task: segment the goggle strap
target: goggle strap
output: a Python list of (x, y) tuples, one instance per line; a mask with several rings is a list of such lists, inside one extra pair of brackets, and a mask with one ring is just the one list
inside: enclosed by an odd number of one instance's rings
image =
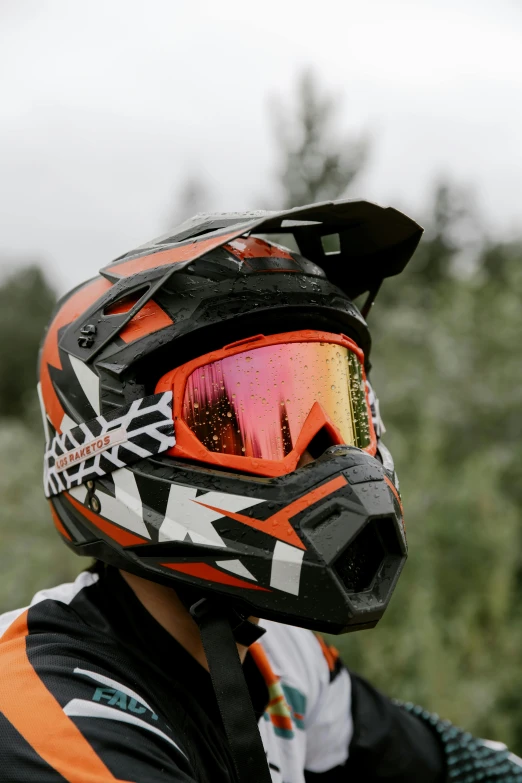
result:
[(55, 436), (47, 442), (44, 459), (44, 489), (46, 497), (50, 497), (133, 464), (140, 460), (166, 451), (176, 445), (172, 412), (172, 391), (166, 391), (136, 400), (114, 412), (94, 418)]

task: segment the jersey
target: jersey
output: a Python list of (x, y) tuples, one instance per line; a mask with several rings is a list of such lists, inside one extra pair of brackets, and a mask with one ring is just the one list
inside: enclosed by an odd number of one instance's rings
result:
[[(208, 672), (153, 619), (115, 568), (101, 568), (99, 573), (83, 572), (75, 582), (37, 593), (28, 608), (0, 615), (0, 782), (5, 783), (104, 783), (235, 783), (234, 768)], [(406, 713), (342, 666), (334, 651), (309, 631), (262, 620), (267, 633), (249, 649), (244, 665), (244, 672), (274, 783), (360, 783), (370, 781), (443, 783), (443, 761), (437, 740), (416, 717)]]

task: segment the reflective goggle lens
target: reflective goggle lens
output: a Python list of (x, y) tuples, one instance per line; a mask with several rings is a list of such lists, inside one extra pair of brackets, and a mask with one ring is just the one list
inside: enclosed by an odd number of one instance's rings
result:
[(182, 411), (183, 420), (209, 451), (272, 460), (281, 460), (293, 449), (314, 403), (319, 403), (340, 434), (344, 443), (362, 448), (370, 445), (370, 426), (362, 366), (357, 355), (342, 345), (323, 342), (293, 342), (253, 348), (218, 360), (193, 371), (186, 381)]

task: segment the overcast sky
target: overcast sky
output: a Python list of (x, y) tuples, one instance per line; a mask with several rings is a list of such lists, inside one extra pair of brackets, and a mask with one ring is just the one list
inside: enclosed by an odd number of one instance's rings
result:
[(0, 264), (4, 269), (27, 258), (41, 259), (61, 292), (93, 274), (114, 257), (164, 231), (179, 185), (194, 172), (209, 182), (214, 196), (210, 207), (226, 210), (255, 207), (270, 190), (276, 160), (267, 108), (270, 95), (290, 96), (300, 69), (311, 64), (324, 84), (343, 97), (342, 122), (355, 133), (369, 132), (372, 142), (369, 165), (350, 195), (399, 206), (421, 220), (433, 180), (442, 176), (476, 189), (478, 207), (489, 231), (511, 235), (522, 232), (522, 2), (518, 0), (345, 0), (266, 0), (262, 2), (191, 0), (0, 0)]

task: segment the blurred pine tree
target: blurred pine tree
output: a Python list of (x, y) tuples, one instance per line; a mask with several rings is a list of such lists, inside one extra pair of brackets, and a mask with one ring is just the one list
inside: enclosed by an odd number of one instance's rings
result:
[(276, 98), (272, 103), (272, 116), (277, 146), (279, 164), (276, 176), (280, 192), (281, 208), (291, 208), (305, 204), (338, 198), (343, 195), (364, 165), (367, 149), (367, 140), (363, 135), (358, 139), (348, 132), (340, 132), (336, 126), (341, 103), (338, 96), (331, 94), (320, 84), (312, 70), (306, 70), (300, 76), (293, 104)]
[(35, 394), (36, 382), (36, 364), (39, 344), (56, 300), (55, 293), (47, 281), (41, 268), (35, 264), (23, 268), (9, 276), (0, 286), (0, 333), (4, 335), (4, 339), (0, 341), (0, 417), (22, 417)]

